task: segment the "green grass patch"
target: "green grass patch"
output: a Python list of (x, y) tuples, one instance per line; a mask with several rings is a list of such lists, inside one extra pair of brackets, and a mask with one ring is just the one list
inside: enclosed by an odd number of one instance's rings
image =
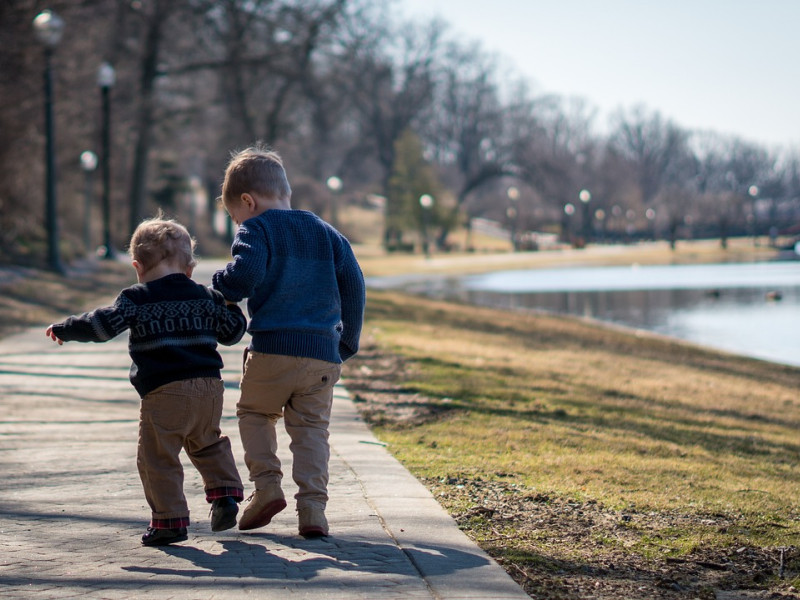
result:
[[(627, 512), (635, 517), (621, 524), (629, 536), (601, 528), (588, 537), (598, 548), (621, 548), (645, 558), (686, 555), (700, 548), (727, 548), (734, 545), (791, 546), (800, 540), (800, 436), (800, 369), (730, 356), (649, 335), (643, 337), (570, 318), (514, 313), (434, 301), (387, 292), (370, 292), (366, 329), (381, 349), (404, 356), (407, 366), (401, 388), (425, 397), (427, 402), (447, 409), (420, 423), (384, 422), (375, 431), (399, 460), (424, 481), (514, 482), (517, 495), (547, 494), (564, 502), (593, 503), (614, 519)], [(454, 515), (465, 514), (487, 501), (479, 495), (463, 496), (444, 483), (441, 500)], [(460, 523), (478, 539), (490, 540), (508, 535), (478, 513)], [(525, 552), (537, 547), (537, 535), (520, 535), (504, 544), (510, 550)]]

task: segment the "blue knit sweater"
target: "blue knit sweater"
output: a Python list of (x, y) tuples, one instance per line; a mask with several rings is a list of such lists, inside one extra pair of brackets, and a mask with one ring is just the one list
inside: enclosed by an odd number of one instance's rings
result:
[(307, 211), (272, 209), (241, 223), (232, 246), (232, 262), (213, 275), (213, 286), (230, 301), (238, 302), (245, 298), (251, 320), (248, 329), (252, 337), (250, 349), (264, 353), (313, 358), (336, 363), (346, 360), (358, 351), (365, 304), (365, 284), (361, 270), (346, 238), (319, 217)]
[(241, 339), (245, 332), (246, 320), (238, 306), (226, 304), (221, 294), (193, 281), (183, 274), (175, 273), (141, 285), (137, 284), (123, 290), (112, 305), (70, 318), (53, 326), (53, 332), (64, 341), (105, 342), (129, 329), (129, 351), (133, 362), (130, 372), (130, 380), (141, 396), (167, 383), (198, 377), (221, 377), (222, 360), (217, 350), (217, 342), (231, 346)]

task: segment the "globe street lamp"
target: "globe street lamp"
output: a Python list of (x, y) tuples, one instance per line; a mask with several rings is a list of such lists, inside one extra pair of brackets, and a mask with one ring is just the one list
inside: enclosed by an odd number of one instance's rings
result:
[(91, 248), (91, 235), (90, 226), (91, 208), (93, 193), (93, 174), (98, 164), (98, 159), (95, 153), (87, 150), (81, 153), (80, 158), (81, 169), (85, 172), (85, 193), (84, 216), (84, 247), (88, 253)]
[(428, 226), (429, 212), (435, 202), (432, 196), (428, 194), (424, 194), (419, 198), (419, 202), (422, 209), (421, 221), (422, 233), (422, 239), (423, 251), (426, 257), (430, 256), (428, 232)]
[(518, 209), (516, 205), (519, 199), (520, 195), (519, 189), (514, 186), (510, 186), (507, 190), (507, 195), (511, 203), (507, 210), (507, 216), (511, 222), (511, 238), (513, 249), (516, 251), (519, 247), (519, 242), (517, 234), (517, 227), (519, 215)]
[(613, 205), (611, 210), (612, 218), (612, 223), (614, 231), (614, 237), (617, 242), (619, 239), (622, 228), (621, 224), (622, 208), (618, 205)]
[(116, 77), (114, 67), (107, 62), (100, 64), (97, 75), (97, 83), (101, 91), (102, 113), (102, 155), (101, 159), (103, 190), (102, 200), (103, 212), (103, 245), (99, 252), (105, 259), (114, 259), (114, 253), (111, 240), (110, 209), (111, 162), (110, 157), (110, 89), (114, 86)]
[(566, 203), (563, 210), (562, 227), (562, 234), (564, 242), (569, 242), (571, 238), (570, 227), (570, 221), (572, 216), (575, 212), (575, 206), (571, 203)]
[(331, 199), (330, 212), (331, 224), (333, 227), (338, 229), (338, 196), (343, 187), (343, 181), (337, 176), (332, 176), (327, 179), (326, 184), (332, 193)]
[(602, 208), (598, 208), (594, 213), (594, 217), (600, 225), (600, 237), (601, 241), (605, 242), (606, 234), (606, 212)]
[(51, 60), (53, 52), (63, 36), (64, 22), (57, 14), (49, 10), (45, 10), (36, 16), (33, 22), (34, 32), (37, 39), (44, 47), (45, 53), (44, 86), (46, 147), (45, 152), (46, 176), (46, 200), (45, 215), (48, 251), (48, 264), (51, 269), (62, 274), (63, 270), (60, 259), (57, 211), (55, 148), (53, 113), (52, 72)]
[(757, 185), (751, 185), (748, 189), (748, 194), (751, 198), (751, 213), (748, 219), (748, 223), (752, 230), (754, 247), (758, 245), (758, 233), (757, 208), (756, 204), (758, 199), (759, 189)]
[(656, 240), (656, 229), (655, 225), (656, 213), (655, 209), (649, 207), (645, 212), (645, 216), (647, 220), (650, 224), (651, 234), (654, 241)]
[(591, 217), (589, 207), (589, 203), (591, 199), (591, 193), (586, 189), (582, 189), (579, 193), (579, 199), (583, 206), (582, 217), (583, 236), (586, 243), (589, 240), (591, 231)]

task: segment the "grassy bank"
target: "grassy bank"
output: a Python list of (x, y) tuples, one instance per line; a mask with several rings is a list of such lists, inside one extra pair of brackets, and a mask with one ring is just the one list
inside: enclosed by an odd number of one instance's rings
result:
[[(427, 485), (467, 533), (499, 561), (535, 598), (715, 598), (718, 591), (755, 587), (796, 598), (800, 560), (795, 549), (800, 541), (800, 369), (737, 357), (646, 334), (637, 334), (572, 318), (507, 312), (435, 301), (389, 292), (369, 291), (365, 351), (346, 366), (346, 382), (359, 407), (393, 454)], [(663, 248), (652, 247), (650, 253), (639, 254), (637, 262), (664, 262)], [(376, 261), (364, 261), (366, 272), (393, 272)], [(585, 252), (589, 260), (608, 265), (608, 256)], [(701, 251), (710, 257), (716, 250), (705, 245)], [(741, 261), (752, 250), (743, 247)], [(632, 261), (620, 253), (614, 260)]]
[(71, 266), (67, 275), (60, 275), (51, 271), (10, 266), (0, 267), (0, 337), (4, 337), (30, 326), (45, 325), (62, 320), (67, 316), (91, 309), (98, 301), (112, 299), (120, 290), (136, 281), (135, 273), (129, 263), (118, 261), (86, 261), (79, 264)]

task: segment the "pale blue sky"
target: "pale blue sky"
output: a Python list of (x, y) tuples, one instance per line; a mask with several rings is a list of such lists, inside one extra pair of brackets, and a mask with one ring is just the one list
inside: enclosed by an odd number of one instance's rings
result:
[(709, 129), (773, 147), (800, 147), (800, 0), (395, 0), (398, 12), (412, 19), (439, 16), (467, 40), (480, 41), (484, 50), (505, 57), (519, 75), (530, 81), (534, 92), (583, 97), (600, 110), (597, 120), (599, 130), (606, 125), (608, 112), (641, 104), (690, 129)]

